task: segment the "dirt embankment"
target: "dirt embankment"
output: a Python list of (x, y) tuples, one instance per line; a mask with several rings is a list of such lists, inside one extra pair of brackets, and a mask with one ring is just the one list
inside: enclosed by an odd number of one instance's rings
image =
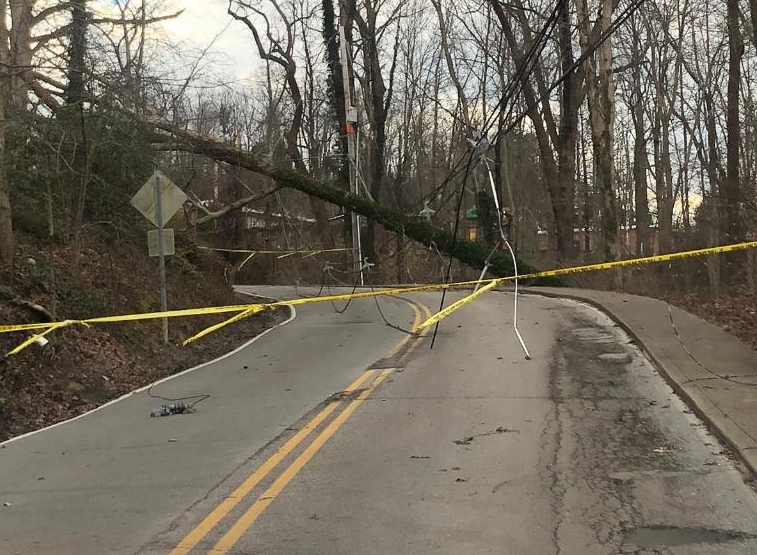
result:
[[(226, 353), (287, 316), (287, 309), (261, 313), (210, 335), (186, 347), (180, 346), (183, 339), (228, 316), (202, 316), (170, 320), (170, 346), (163, 346), (160, 321), (106, 324), (87, 328), (76, 326), (52, 332), (45, 347), (34, 344), (14, 357), (3, 355), (29, 336), (29, 332), (0, 334), (0, 441), (77, 415), (141, 386)], [(159, 310), (157, 262), (136, 246), (105, 241), (90, 235), (76, 265), (70, 246), (36, 243), (32, 240), (21, 241), (13, 270), (0, 271), (0, 324), (47, 321), (47, 317), (29, 303), (40, 305), (58, 320)], [(177, 254), (169, 259), (167, 270), (170, 309), (246, 303), (235, 293), (227, 282), (230, 266), (217, 254), (177, 245)]]

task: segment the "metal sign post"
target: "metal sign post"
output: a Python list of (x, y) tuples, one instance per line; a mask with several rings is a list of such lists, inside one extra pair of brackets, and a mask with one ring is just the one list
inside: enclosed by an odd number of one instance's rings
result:
[[(172, 220), (171, 219), (187, 199), (187, 195), (165, 175), (156, 169), (152, 175), (144, 184), (131, 200), (131, 204), (148, 220), (156, 226), (157, 244), (153, 246), (153, 234), (148, 231), (148, 255), (159, 257), (161, 311), (167, 311), (165, 256), (174, 255), (173, 229), (164, 230), (164, 222)], [(168, 320), (163, 318), (163, 334), (164, 344), (168, 345)]]
[[(161, 306), (161, 311), (167, 311), (166, 271), (165, 268), (165, 248), (163, 240), (163, 219), (162, 196), (162, 187), (160, 181), (160, 176), (156, 173), (154, 176), (155, 198), (156, 204), (156, 219), (158, 240), (159, 260), (160, 296)], [(169, 340), (168, 333), (168, 319), (163, 317), (162, 321), (164, 345), (168, 345)]]

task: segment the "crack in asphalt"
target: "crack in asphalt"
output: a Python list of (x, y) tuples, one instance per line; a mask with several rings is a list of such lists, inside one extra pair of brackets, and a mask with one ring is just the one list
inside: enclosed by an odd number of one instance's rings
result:
[[(684, 423), (688, 417), (671, 405), (672, 394), (659, 387), (661, 379), (636, 351), (636, 347), (620, 339), (616, 342), (628, 355), (628, 361), (621, 364), (614, 360), (603, 360), (595, 355), (609, 350), (604, 340), (597, 342), (591, 339), (603, 337), (601, 324), (590, 321), (590, 315), (579, 312), (562, 319), (559, 335), (565, 339), (555, 344), (550, 364), (549, 391), (552, 406), (542, 428), (540, 476), (549, 493), (551, 542), (556, 555), (567, 553), (615, 554), (621, 552), (636, 555), (662, 554), (669, 545), (657, 540), (686, 539), (693, 545), (715, 537), (721, 543), (754, 539), (751, 533), (740, 530), (691, 531), (683, 525), (690, 516), (683, 510), (674, 507), (689, 502), (682, 487), (724, 472), (710, 461), (699, 463), (707, 466), (700, 469), (693, 465), (684, 447), (697, 441), (684, 426), (678, 425), (677, 431), (685, 433), (683, 437), (671, 435), (670, 417)], [(672, 490), (657, 501), (670, 506), (668, 517), (682, 520), (682, 527), (669, 529), (650, 518), (641, 486), (648, 488), (658, 481)], [(654, 539), (639, 546), (628, 539), (635, 529), (637, 537)], [(581, 329), (581, 334), (570, 334), (571, 327)], [(593, 326), (599, 330), (595, 335), (586, 332)]]

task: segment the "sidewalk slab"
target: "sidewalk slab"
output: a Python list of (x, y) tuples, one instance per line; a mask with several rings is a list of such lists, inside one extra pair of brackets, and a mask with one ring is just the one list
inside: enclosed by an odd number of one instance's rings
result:
[(753, 348), (719, 327), (676, 307), (670, 307), (665, 301), (641, 296), (612, 292), (570, 288), (531, 287), (524, 289), (525, 293), (573, 299), (590, 304), (604, 311), (633, 337), (673, 388), (711, 429), (738, 454), (753, 474), (757, 474), (757, 351)]

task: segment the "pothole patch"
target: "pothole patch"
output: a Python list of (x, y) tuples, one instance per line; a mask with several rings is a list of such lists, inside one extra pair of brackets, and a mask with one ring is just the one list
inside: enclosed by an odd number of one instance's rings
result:
[(616, 363), (627, 363), (631, 362), (631, 357), (629, 353), (603, 353), (598, 355), (599, 359), (604, 361)]

